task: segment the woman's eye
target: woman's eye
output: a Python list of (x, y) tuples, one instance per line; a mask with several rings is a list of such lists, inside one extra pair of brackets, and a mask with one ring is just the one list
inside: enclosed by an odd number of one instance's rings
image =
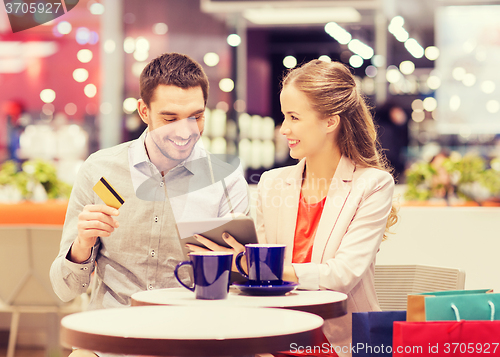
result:
[(293, 120), (300, 120), (298, 118), (292, 115), (291, 118)]

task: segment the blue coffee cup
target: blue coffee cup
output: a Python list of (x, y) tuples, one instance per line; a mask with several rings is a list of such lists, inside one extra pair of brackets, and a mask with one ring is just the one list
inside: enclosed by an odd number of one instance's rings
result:
[[(179, 263), (174, 270), (174, 275), (181, 285), (195, 293), (196, 299), (207, 299), (211, 300), (227, 298), (229, 289), (230, 275), (232, 264), (233, 253), (227, 252), (207, 251), (209, 252), (193, 252), (189, 254), (190, 260)], [(191, 265), (193, 269), (193, 273), (194, 283), (193, 287), (188, 286), (182, 282), (178, 275), (178, 269), (184, 265)]]
[[(282, 284), (285, 251), (286, 245), (278, 244), (247, 244), (245, 247), (245, 251), (238, 254), (235, 261), (235, 264), (238, 270), (243, 276), (249, 280), (248, 283), (252, 285), (278, 285)], [(241, 262), (243, 255), (246, 256), (247, 262), (248, 274), (242, 269)]]

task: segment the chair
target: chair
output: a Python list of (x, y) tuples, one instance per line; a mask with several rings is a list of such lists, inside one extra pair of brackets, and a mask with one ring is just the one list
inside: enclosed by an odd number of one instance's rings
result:
[(60, 317), (65, 314), (81, 311), (86, 303), (85, 295), (69, 303), (63, 303), (54, 293), (50, 282), (49, 273), (52, 262), (58, 253), (62, 230), (61, 226), (0, 226), (0, 311), (12, 313), (10, 328), (7, 357), (13, 357), (15, 348), (21, 313), (49, 313), (50, 317), (47, 330), (47, 350), (60, 350), (59, 343), (59, 331)]
[(465, 283), (465, 272), (459, 269), (447, 268), (423, 265), (375, 265), (375, 288), (381, 309), (384, 311), (406, 310), (407, 306), (407, 295), (412, 294), (425, 292), (451, 290), (460, 290), (464, 289)]

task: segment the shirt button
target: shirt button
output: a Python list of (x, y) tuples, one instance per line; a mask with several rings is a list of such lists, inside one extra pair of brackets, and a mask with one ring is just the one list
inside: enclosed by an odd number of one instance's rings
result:
[(153, 285), (150, 284), (148, 287), (149, 290), (152, 290), (153, 289)]
[(154, 219), (155, 222), (158, 222), (158, 216), (155, 216)]
[(155, 252), (153, 249), (151, 252), (151, 256), (154, 257), (155, 256)]
[(88, 267), (82, 267), (81, 270), (88, 270)]
[(162, 182), (164, 181), (160, 182), (160, 187), (163, 187), (164, 186), (164, 182)]

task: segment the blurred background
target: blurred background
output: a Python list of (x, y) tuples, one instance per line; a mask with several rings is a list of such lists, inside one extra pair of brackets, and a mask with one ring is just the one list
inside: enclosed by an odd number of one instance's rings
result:
[[(137, 138), (145, 128), (136, 111), (139, 94), (139, 75), (148, 61), (165, 52), (183, 52), (203, 65), (210, 81), (204, 137), (205, 146), (213, 153), (240, 155), (249, 184), (256, 184), (262, 172), (275, 167), (293, 164), (286, 141), (278, 133), (282, 118), (279, 103), (280, 80), (287, 70), (313, 59), (342, 62), (350, 67), (370, 105), (378, 128), (380, 143), (394, 170), (400, 202), (405, 205), (462, 206), (500, 206), (500, 11), (500, 1), (476, 0), (249, 0), (65, 0), (66, 8), (72, 3), (72, 10), (49, 22), (13, 34), (7, 13), (0, 6), (0, 225), (18, 224), (25, 228), (36, 224), (62, 225), (71, 186), (82, 162), (94, 151)], [(461, 248), (459, 236), (466, 242), (482, 227), (490, 227), (487, 246), (478, 257), (489, 251), (497, 236), (493, 214), (498, 219), (498, 210), (487, 211), (473, 211), (475, 218), (463, 210), (464, 219), (451, 212), (447, 224), (439, 222), (444, 230), (456, 228), (455, 234), (443, 234), (430, 223), (427, 232), (416, 234), (416, 246), (421, 245), (421, 237), (453, 238), (451, 245)], [(10, 281), (14, 292), (21, 291), (17, 281), (10, 273), (0, 283), (0, 311), (9, 311), (0, 315), (0, 347), (5, 346), (15, 319), (10, 317), (15, 300), (6, 287)], [(45, 320), (21, 320), (17, 343), (22, 346), (46, 346), (50, 337), (57, 338), (57, 319), (50, 334), (44, 336)], [(32, 254), (11, 249), (22, 239), (14, 232), (0, 259), (6, 258), (5, 272), (14, 271), (12, 260)], [(411, 234), (424, 227), (420, 213), (440, 221), (448, 211), (416, 211), (406, 213), (416, 224), (407, 226)], [(58, 249), (60, 231), (54, 231), (52, 253), (43, 253), (49, 266)], [(456, 254), (461, 263), (471, 262), (470, 270), (480, 263)], [(53, 299), (49, 282), (41, 289)], [(27, 288), (25, 295), (40, 298)], [(25, 233), (26, 247), (30, 246), (30, 236)], [(498, 270), (481, 268), (478, 277), (484, 272)], [(447, 254), (437, 252), (439, 262)], [(455, 223), (468, 224), (468, 231)]]
[[(237, 154), (243, 160), (249, 182), (256, 183), (261, 172), (271, 168), (291, 164), (286, 143), (277, 132), (282, 119), (279, 103), (280, 80), (286, 70), (316, 58), (328, 61), (341, 61), (351, 67), (361, 89), (370, 104), (379, 129), (380, 141), (399, 183), (407, 183), (408, 169), (414, 163), (423, 161), (430, 165), (425, 168), (414, 169), (421, 178), (415, 187), (430, 180), (426, 176), (436, 174), (430, 163), (437, 154), (445, 155), (445, 165), (453, 180), (452, 166), (468, 154), (476, 155), (482, 171), (495, 167), (500, 148), (500, 72), (495, 68), (500, 59), (500, 1), (465, 0), (367, 0), (351, 1), (329, 0), (302, 1), (150, 0), (143, 2), (136, 0), (80, 0), (72, 10), (53, 21), (13, 34), (5, 11), (0, 12), (0, 163), (13, 159), (19, 171), (23, 162), (38, 159), (49, 161), (56, 167), (58, 179), (71, 185), (82, 161), (92, 152), (138, 137), (145, 128), (135, 109), (139, 93), (138, 79), (142, 69), (153, 58), (165, 52), (178, 52), (188, 54), (203, 65), (211, 84), (207, 110), (207, 124), (203, 140), (211, 152)], [(22, 193), (3, 192), (3, 200), (25, 197)]]

